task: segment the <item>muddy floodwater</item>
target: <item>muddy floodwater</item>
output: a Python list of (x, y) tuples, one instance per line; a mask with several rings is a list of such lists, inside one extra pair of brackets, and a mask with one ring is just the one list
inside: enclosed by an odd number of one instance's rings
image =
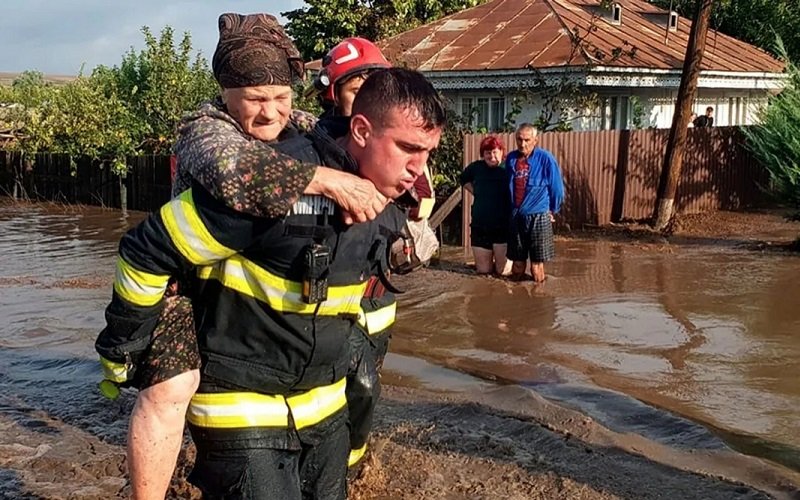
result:
[[(796, 254), (754, 251), (710, 240), (679, 245), (568, 239), (557, 242), (557, 261), (547, 268), (548, 279), (544, 286), (478, 277), (464, 264), (461, 249), (446, 249), (442, 265), (398, 280), (409, 292), (400, 297), (398, 320), (383, 379), (393, 385), (460, 392), (507, 384), (532, 388), (544, 397), (583, 412), (613, 431), (639, 434), (651, 440), (681, 449), (735, 449), (800, 471), (800, 259)], [(23, 428), (41, 437), (43, 445), (33, 441), (13, 444), (29, 455), (34, 468), (44, 445), (68, 454), (91, 435), (112, 446), (122, 443), (129, 404), (108, 405), (93, 388), (100, 377), (92, 342), (103, 323), (103, 310), (109, 299), (117, 243), (122, 233), (144, 216), (90, 208), (55, 207), (51, 205), (1, 205), (0, 218), (0, 433)], [(0, 483), (23, 484), (13, 467), (1, 461), (13, 439), (0, 444)], [(94, 450), (98, 468), (120, 466), (103, 462), (103, 448)], [(53, 418), (66, 425), (55, 427), (48, 421)]]

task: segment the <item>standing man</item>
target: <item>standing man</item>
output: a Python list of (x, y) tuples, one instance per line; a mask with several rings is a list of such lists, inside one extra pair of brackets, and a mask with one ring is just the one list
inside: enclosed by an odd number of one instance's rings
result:
[(706, 108), (705, 115), (699, 116), (695, 118), (693, 123), (695, 128), (712, 127), (714, 122), (714, 108), (710, 106)]
[[(351, 345), (351, 365), (347, 380), (346, 393), (348, 403), (351, 450), (348, 464), (352, 466), (361, 463), (367, 451), (367, 443), (372, 424), (375, 409), (381, 390), (379, 368), (388, 349), (392, 326), (396, 318), (397, 301), (394, 293), (387, 289), (378, 275), (382, 271), (376, 270), (368, 284), (366, 293), (362, 300), (358, 323), (353, 329), (349, 341)], [(321, 119), (343, 119), (352, 115), (354, 101), (362, 86), (372, 72), (392, 67), (378, 47), (366, 38), (350, 37), (336, 45), (322, 58), (322, 67), (313, 84), (325, 111)], [(418, 205), (408, 209), (408, 218), (427, 225), (426, 219), (430, 216), (435, 200), (430, 173), (426, 165), (423, 175), (419, 176), (413, 187)], [(397, 210), (396, 206), (386, 209)]]
[(506, 160), (506, 167), (510, 173), (509, 187), (513, 204), (507, 257), (513, 261), (512, 278), (520, 279), (524, 276), (526, 260), (530, 259), (530, 270), (535, 282), (540, 283), (545, 281), (544, 262), (554, 259), (553, 215), (559, 211), (564, 195), (564, 188), (560, 170), (557, 161), (551, 153), (537, 146), (538, 139), (538, 129), (530, 123), (523, 123), (516, 130), (516, 143), (518, 149), (510, 153)]

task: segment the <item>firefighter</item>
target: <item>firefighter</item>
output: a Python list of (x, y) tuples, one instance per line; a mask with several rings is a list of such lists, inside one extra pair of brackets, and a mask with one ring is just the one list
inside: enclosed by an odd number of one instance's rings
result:
[[(367, 287), (367, 292), (363, 299), (357, 327), (350, 333), (351, 363), (346, 390), (350, 419), (350, 440), (351, 450), (348, 463), (351, 467), (360, 464), (366, 452), (368, 438), (372, 425), (374, 410), (380, 395), (380, 369), (387, 351), (392, 327), (396, 318), (397, 303), (395, 294), (387, 289), (380, 277), (387, 270), (375, 269)], [(358, 37), (351, 37), (343, 40), (329, 51), (322, 60), (322, 66), (314, 81), (314, 86), (325, 112), (322, 116), (351, 116), (352, 104), (360, 89), (371, 73), (379, 69), (391, 66), (377, 46), (369, 40)], [(426, 165), (424, 173), (414, 185), (414, 194), (418, 203), (406, 214), (413, 219), (420, 220), (428, 218), (435, 202), (430, 173)]]
[[(197, 269), (197, 285), (193, 297), (203, 369), (200, 389), (191, 402), (188, 416), (199, 454), (191, 479), (210, 497), (237, 494), (249, 498), (282, 497), (343, 498), (348, 441), (344, 423), (344, 377), (348, 362), (347, 336), (365, 290), (367, 274), (382, 256), (373, 243), (386, 244), (378, 236), (378, 222), (357, 225), (344, 232), (331, 201), (320, 196), (301, 198), (287, 218), (255, 218), (230, 210), (197, 184), (123, 238), (113, 300), (107, 311), (108, 325), (96, 343), (108, 366), (123, 370), (135, 365), (157, 320), (168, 276)], [(433, 88), (417, 72), (386, 70), (370, 80), (357, 100), (342, 151), (323, 125), (310, 138), (284, 141), (276, 147), (308, 162), (324, 163), (355, 171), (369, 180), (386, 196), (395, 198), (412, 185), (441, 134), (445, 111)], [(400, 142), (416, 144), (411, 150), (395, 147)], [(348, 164), (351, 156), (358, 164)]]
[[(257, 126), (271, 111), (262, 111), (260, 120), (251, 120), (238, 104), (242, 99), (229, 99), (234, 91), (225, 91), (226, 87), (245, 89), (264, 78), (284, 85), (284, 91), (262, 106), (284, 104), (292, 78), (302, 75), (299, 53), (274, 17), (266, 15), (242, 16), (220, 16), (220, 40), (214, 60), (215, 76), (223, 88), (222, 97), (204, 104), (181, 121), (175, 150), (179, 160), (173, 192), (176, 196), (197, 182), (229, 207), (255, 216), (278, 217), (285, 215), (300, 194), (324, 194), (341, 206), (345, 221), (360, 222), (375, 218), (388, 201), (369, 181), (341, 171), (299, 161), (276, 150), (270, 144), (282, 134), (295, 130), (305, 132), (313, 128), (317, 118), (294, 110), (285, 129)], [(144, 354), (138, 358), (130, 379), (125, 369), (121, 375), (111, 366), (106, 367), (106, 380), (100, 383), (105, 395), (114, 398), (119, 392), (118, 385), (135, 386), (140, 390), (131, 416), (127, 444), (128, 465), (133, 499), (164, 498), (182, 441), (186, 410), (199, 382), (200, 357), (196, 344), (193, 313), (189, 297), (174, 295), (167, 298)], [(240, 68), (237, 80), (229, 74), (221, 81), (220, 67), (252, 61), (252, 69)], [(181, 294), (189, 293), (191, 288), (185, 282)]]

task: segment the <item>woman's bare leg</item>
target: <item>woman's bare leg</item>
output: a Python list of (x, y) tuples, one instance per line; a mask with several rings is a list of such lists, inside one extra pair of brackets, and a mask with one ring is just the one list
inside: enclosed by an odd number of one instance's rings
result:
[(176, 465), (176, 461), (182, 444), (186, 411), (192, 397), (198, 388), (200, 377), (199, 370), (191, 370), (142, 390), (139, 394), (130, 419), (127, 448), (127, 457), (133, 496), (134, 500), (163, 500), (165, 496)]

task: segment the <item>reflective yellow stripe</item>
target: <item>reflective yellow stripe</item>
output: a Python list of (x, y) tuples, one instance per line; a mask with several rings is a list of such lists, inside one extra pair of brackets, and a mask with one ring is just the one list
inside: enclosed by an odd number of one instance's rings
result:
[(435, 198), (421, 198), (419, 201), (418, 214), (418, 218), (423, 219), (429, 219), (432, 214), (435, 203)]
[(358, 449), (351, 449), (349, 454), (348, 461), (348, 467), (351, 467), (357, 463), (361, 460), (365, 453), (367, 448), (367, 444), (363, 444), (365, 445)]
[(315, 424), (345, 407), (347, 403), (345, 395), (345, 378), (331, 385), (315, 388), (303, 394), (292, 396), (287, 398), (287, 402), (292, 412), (296, 428), (301, 429)]
[(318, 423), (345, 407), (346, 403), (344, 378), (334, 384), (318, 387), (301, 394), (285, 398), (279, 395), (267, 395), (249, 392), (223, 393), (198, 393), (193, 396), (187, 412), (188, 422), (201, 427), (220, 428), (265, 427), (288, 427), (290, 409), (297, 429), (301, 429)]
[(139, 306), (151, 306), (157, 303), (162, 297), (166, 289), (169, 277), (168, 275), (160, 275), (148, 273), (134, 268), (121, 257), (118, 257), (117, 262), (114, 285), (114, 290), (124, 299), (129, 302)]
[(182, 255), (195, 265), (204, 265), (213, 263), (234, 254), (235, 251), (221, 244), (210, 234), (200, 218), (194, 204), (191, 190), (188, 190), (162, 207), (160, 213), (170, 237)]
[(288, 427), (288, 409), (285, 399), (281, 396), (272, 396), (255, 393), (238, 393), (197, 393), (192, 398), (187, 413), (187, 420), (193, 424), (202, 427), (225, 428), (258, 427)]
[(358, 316), (358, 324), (370, 335), (375, 335), (384, 331), (389, 328), (395, 323), (397, 303), (393, 302), (392, 304), (376, 310), (368, 312), (361, 309)]
[(366, 283), (343, 286), (329, 286), (328, 291), (328, 298), (320, 304), (309, 304), (302, 301), (301, 295), (302, 283), (285, 279), (271, 273), (240, 255), (236, 255), (214, 265), (198, 268), (197, 274), (200, 279), (215, 279), (228, 288), (266, 303), (275, 311), (313, 314), (319, 305), (319, 314), (324, 315), (350, 314), (357, 315), (359, 311), (360, 301), (366, 289)]
[(128, 370), (125, 364), (113, 362), (101, 356), (100, 361), (103, 373), (104, 379), (119, 383), (126, 382)]

